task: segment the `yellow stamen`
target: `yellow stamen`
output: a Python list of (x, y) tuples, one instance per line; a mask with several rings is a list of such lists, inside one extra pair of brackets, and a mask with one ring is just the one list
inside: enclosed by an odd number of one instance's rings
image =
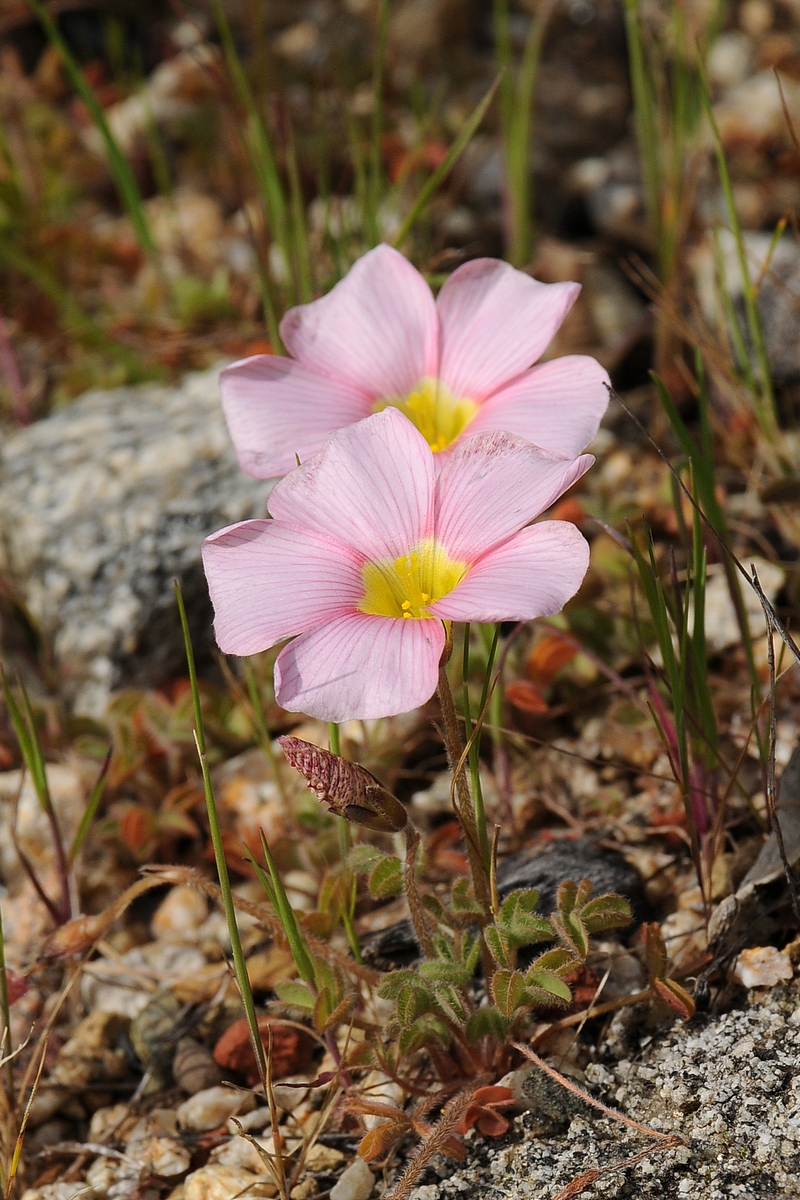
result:
[(389, 406), (397, 407), (415, 426), (421, 433), (436, 454), (451, 445), (471, 422), (478, 410), (478, 405), (468, 398), (453, 396), (444, 383), (437, 379), (426, 377), (419, 382), (416, 387), (405, 396), (391, 397), (377, 401), (373, 411), (378, 412)]
[(434, 619), (427, 607), (452, 591), (466, 573), (467, 564), (450, 558), (445, 549), (432, 538), (422, 541), (407, 554), (396, 559), (366, 563), (362, 569), (364, 593), (359, 609), (364, 613), (396, 618)]

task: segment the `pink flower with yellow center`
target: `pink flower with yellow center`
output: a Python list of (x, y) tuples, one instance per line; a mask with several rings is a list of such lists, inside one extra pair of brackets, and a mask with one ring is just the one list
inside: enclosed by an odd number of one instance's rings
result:
[(283, 475), (320, 449), (329, 433), (392, 405), (404, 413), (436, 454), (449, 451), (465, 435), (501, 430), (513, 433), (556, 455), (573, 458), (592, 441), (608, 403), (608, 375), (598, 362), (588, 356), (565, 356), (534, 366), (554, 337), (581, 289), (577, 283), (544, 284), (498, 260), (478, 259), (460, 266), (445, 282), (436, 300), (422, 275), (398, 252), (383, 244), (362, 257), (328, 295), (290, 310), (281, 323), (281, 336), (292, 358), (260, 355), (232, 364), (221, 375), (222, 404), (241, 468), (260, 479)]
[(250, 656), (290, 637), (275, 665), (276, 698), (283, 707), (330, 721), (388, 716), (420, 706), (435, 692), (445, 637), (444, 621), (520, 620), (556, 613), (578, 589), (588, 567), (589, 547), (579, 531), (568, 522), (550, 521), (529, 525), (587, 470), (593, 460), (588, 454), (571, 461), (551, 456), (512, 434), (488, 433), (463, 440), (437, 469), (428, 440), (396, 408), (391, 408), (332, 434), (321, 452), (275, 485), (269, 500), (272, 519), (244, 521), (213, 534), (203, 545), (203, 560), (214, 608), (216, 641), (225, 653)]

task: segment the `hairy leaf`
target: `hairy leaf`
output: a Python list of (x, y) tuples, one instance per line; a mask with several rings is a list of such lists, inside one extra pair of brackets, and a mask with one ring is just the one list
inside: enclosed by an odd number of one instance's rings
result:
[(498, 1008), (505, 1017), (511, 1018), (523, 1000), (526, 980), (520, 971), (500, 970), (494, 974), (491, 987), (493, 997)]
[(291, 1007), (313, 1010), (314, 1004), (314, 996), (306, 984), (296, 981), (281, 981), (274, 984), (274, 989), (280, 1000)]
[(479, 1007), (471, 1016), (466, 1028), (466, 1036), (468, 1041), (473, 1044), (483, 1037), (491, 1036), (501, 1043), (505, 1041), (508, 1029), (508, 1023), (499, 1010), (493, 1005)]
[(401, 893), (403, 889), (403, 868), (400, 859), (394, 856), (390, 856), (385, 858), (375, 866), (369, 875), (368, 886), (371, 895), (376, 899), (385, 899)]

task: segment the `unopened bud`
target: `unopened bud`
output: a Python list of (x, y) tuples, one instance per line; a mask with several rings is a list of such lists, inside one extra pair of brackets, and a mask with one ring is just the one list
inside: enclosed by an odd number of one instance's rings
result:
[(326, 750), (292, 736), (283, 736), (278, 739), (287, 760), (304, 778), (309, 788), (334, 814), (381, 832), (397, 832), (407, 824), (407, 813), (401, 802), (390, 792), (366, 769)]

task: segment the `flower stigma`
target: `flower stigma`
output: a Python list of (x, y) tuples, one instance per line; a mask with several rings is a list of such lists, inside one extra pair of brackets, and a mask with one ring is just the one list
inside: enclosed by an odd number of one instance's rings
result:
[(468, 398), (454, 396), (441, 380), (427, 376), (419, 382), (415, 388), (404, 397), (392, 397), (380, 400), (374, 405), (373, 412), (379, 412), (390, 406), (397, 408), (412, 422), (428, 443), (434, 453), (442, 452), (454, 443), (478, 412), (478, 405)]
[(395, 559), (364, 563), (362, 570), (364, 594), (358, 609), (366, 614), (409, 619), (435, 619), (435, 615), (429, 611), (429, 606), (449, 593), (461, 580), (467, 572), (467, 563), (452, 559), (444, 548), (433, 537), (423, 540), (407, 553)]

